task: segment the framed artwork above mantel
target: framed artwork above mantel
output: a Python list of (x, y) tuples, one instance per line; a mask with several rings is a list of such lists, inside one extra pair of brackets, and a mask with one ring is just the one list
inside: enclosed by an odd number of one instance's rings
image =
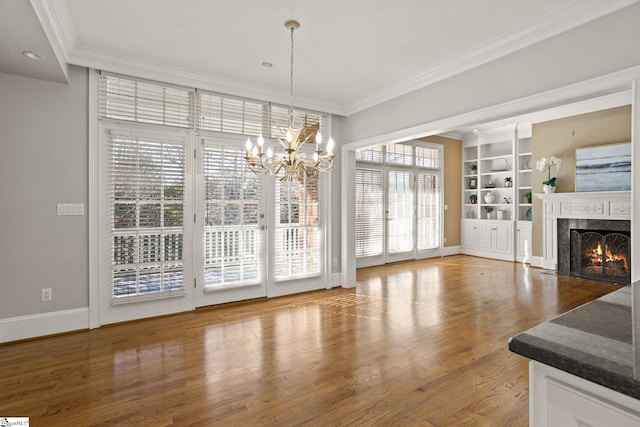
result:
[(575, 192), (610, 191), (625, 191), (631, 189), (631, 142), (617, 143), (579, 148), (575, 151), (576, 166), (575, 187)]

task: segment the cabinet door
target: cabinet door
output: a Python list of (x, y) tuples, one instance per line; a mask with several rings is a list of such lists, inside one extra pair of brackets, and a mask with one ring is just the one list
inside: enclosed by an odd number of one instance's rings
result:
[(493, 224), (492, 229), (495, 235), (495, 245), (494, 249), (498, 251), (511, 253), (513, 246), (513, 240), (511, 231), (512, 229), (511, 225), (501, 224)]
[(462, 227), (461, 244), (463, 249), (473, 250), (477, 248), (477, 223), (474, 221), (462, 221)]
[(479, 227), (479, 241), (478, 243), (479, 249), (492, 251), (495, 249), (494, 238), (494, 230), (495, 224), (486, 223), (482, 223)]
[(531, 224), (518, 224), (517, 229), (517, 234), (516, 238), (517, 246), (517, 255), (518, 261), (522, 261), (530, 258), (531, 252), (532, 237)]

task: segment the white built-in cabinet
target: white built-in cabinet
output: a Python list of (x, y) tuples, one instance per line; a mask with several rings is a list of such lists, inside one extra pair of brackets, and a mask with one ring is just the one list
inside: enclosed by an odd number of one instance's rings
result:
[(532, 168), (531, 145), (531, 124), (519, 124), (481, 132), (465, 134), (462, 141), (462, 169), (463, 173), (461, 235), (462, 253), (506, 260), (515, 260), (528, 262), (531, 243), (531, 178)]
[(481, 252), (484, 256), (501, 259), (513, 259), (513, 225), (511, 221), (479, 221), (478, 245)]
[(530, 406), (529, 426), (536, 427), (597, 426), (636, 427), (640, 426), (640, 401), (631, 397), (536, 361), (531, 361), (529, 370)]

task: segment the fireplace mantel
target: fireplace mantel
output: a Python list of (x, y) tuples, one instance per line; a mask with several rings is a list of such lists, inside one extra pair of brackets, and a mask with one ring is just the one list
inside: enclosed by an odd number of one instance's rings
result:
[(543, 268), (557, 270), (557, 218), (563, 218), (610, 219), (631, 220), (631, 191), (616, 191), (614, 192), (576, 192), (556, 193), (536, 194), (537, 197), (543, 200)]

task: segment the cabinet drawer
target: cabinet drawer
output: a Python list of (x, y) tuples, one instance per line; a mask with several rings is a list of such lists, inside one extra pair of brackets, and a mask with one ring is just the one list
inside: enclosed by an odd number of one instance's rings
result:
[(640, 414), (631, 412), (628, 408), (620, 407), (614, 402), (609, 402), (580, 389), (546, 377), (545, 385), (546, 397), (546, 408), (545, 425), (549, 427), (558, 426), (567, 427), (571, 426), (582, 427), (614, 426), (619, 427), (640, 427)]

